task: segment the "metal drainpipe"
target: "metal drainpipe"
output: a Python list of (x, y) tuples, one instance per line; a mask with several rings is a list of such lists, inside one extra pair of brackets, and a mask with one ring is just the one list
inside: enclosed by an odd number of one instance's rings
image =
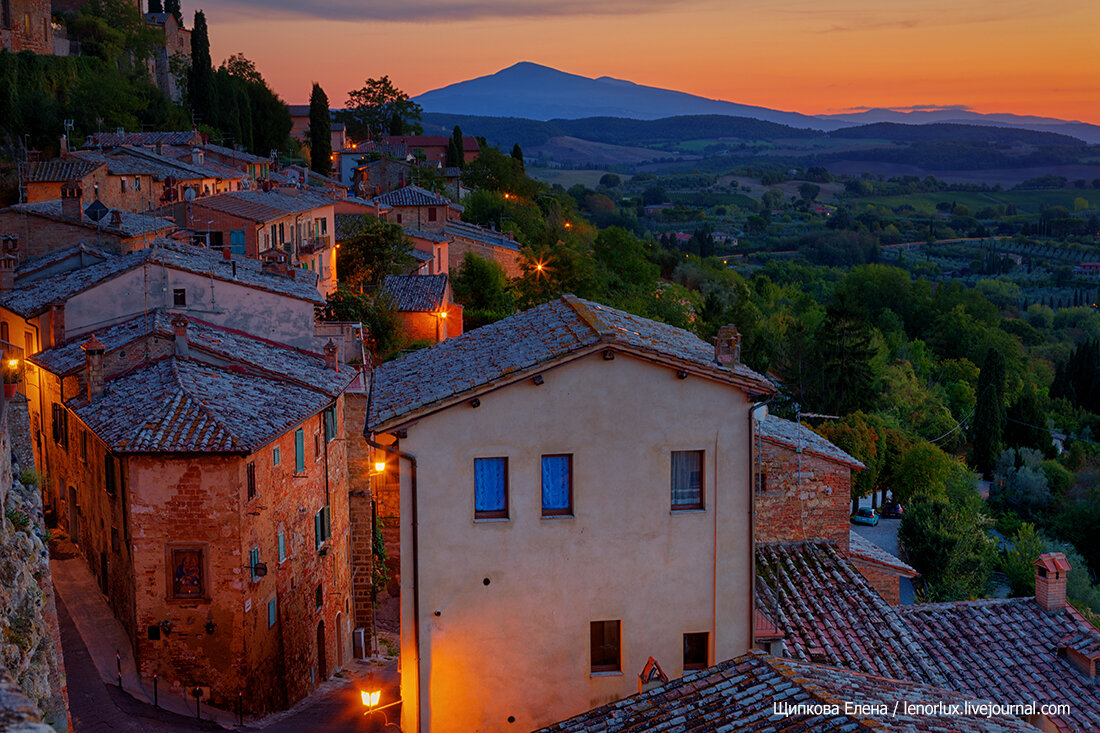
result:
[(750, 605), (749, 609), (750, 651), (755, 645), (756, 572), (755, 561), (755, 497), (756, 485), (754, 481), (754, 463), (758, 463), (761, 458), (753, 448), (756, 435), (755, 430), (754, 414), (756, 410), (769, 404), (776, 397), (774, 395), (764, 400), (752, 403), (748, 412), (750, 443), (749, 482), (749, 514), (750, 524), (749, 529), (750, 551)]
[(365, 429), (364, 437), (368, 445), (392, 455), (408, 460), (410, 467), (411, 513), (410, 517), (412, 538), (411, 545), (411, 559), (413, 576), (413, 646), (417, 671), (415, 684), (416, 728), (417, 733), (422, 729), (422, 719), (421, 690), (422, 672), (420, 660), (420, 618), (418, 548), (418, 511), (417, 488), (417, 460), (415, 456), (391, 446), (384, 446), (372, 439), (373, 433)]

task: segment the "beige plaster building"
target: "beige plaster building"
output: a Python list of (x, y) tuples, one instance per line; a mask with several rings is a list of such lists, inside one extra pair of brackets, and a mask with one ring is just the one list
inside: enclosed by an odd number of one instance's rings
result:
[(714, 348), (685, 331), (568, 296), (414, 353), (375, 369), (365, 431), (400, 482), (401, 574), (402, 730), (412, 731), (529, 730), (637, 692), (639, 675), (652, 656), (671, 678), (742, 654), (753, 646), (751, 445), (753, 400), (774, 391), (765, 379), (739, 363), (735, 332), (729, 328)]

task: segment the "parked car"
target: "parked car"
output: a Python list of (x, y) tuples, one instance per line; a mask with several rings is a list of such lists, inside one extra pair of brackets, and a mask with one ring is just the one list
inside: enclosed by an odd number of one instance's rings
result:
[(854, 523), (863, 524), (873, 526), (878, 525), (879, 517), (873, 508), (859, 508), (856, 513), (851, 516), (851, 521)]
[(903, 514), (903, 507), (898, 502), (885, 505), (882, 509), (881, 516), (884, 518), (889, 518), (900, 519)]

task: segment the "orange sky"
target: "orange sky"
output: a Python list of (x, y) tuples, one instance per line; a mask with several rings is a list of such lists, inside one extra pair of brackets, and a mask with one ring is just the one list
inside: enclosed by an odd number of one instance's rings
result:
[(550, 6), (543, 0), (369, 0), (319, 0), (317, 8), (296, 9), (301, 0), (226, 0), (206, 10), (215, 63), (238, 51), (252, 59), (272, 86), (289, 103), (306, 103), (313, 80), (323, 85), (333, 106), (343, 106), (347, 91), (360, 86), (366, 78), (385, 75), (411, 95), (498, 70), (519, 61), (531, 61), (585, 76), (610, 76), (714, 98), (810, 114), (840, 112), (856, 107), (907, 107), (921, 105), (967, 105), (975, 111), (1029, 114), (1100, 123), (1100, 0), (1064, 0), (1060, 3), (1012, 0), (834, 0), (826, 5), (808, 0), (569, 0)]

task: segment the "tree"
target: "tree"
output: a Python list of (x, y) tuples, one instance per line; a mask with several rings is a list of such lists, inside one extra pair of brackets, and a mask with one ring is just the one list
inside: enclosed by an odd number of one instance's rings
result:
[(1006, 548), (1000, 562), (1001, 568), (1007, 577), (1012, 596), (1018, 597), (1033, 596), (1035, 591), (1034, 584), (1035, 568), (1034, 564), (1044, 549), (1044, 540), (1033, 524), (1025, 522), (1018, 527), (1012, 539), (1011, 547)]
[(408, 269), (414, 262), (411, 253), (411, 246), (400, 225), (384, 222), (374, 216), (364, 215), (343, 224), (336, 235), (341, 245), (337, 255), (337, 268), (340, 283), (358, 292), (377, 293), (386, 274), (397, 274)]
[(451, 139), (449, 140), (446, 152), (445, 166), (463, 168), (465, 161), (464, 144), (462, 132), (459, 126), (455, 125), (453, 129)]
[(1006, 371), (1005, 359), (999, 351), (990, 346), (979, 373), (973, 431), (973, 463), (980, 473), (987, 475), (992, 471), (996, 457), (1000, 453), (1005, 422), (1004, 394)]
[(424, 131), (420, 123), (422, 108), (410, 100), (407, 94), (393, 86), (387, 75), (377, 79), (367, 79), (363, 87), (349, 92), (343, 117), (348, 127), (348, 133), (353, 136), (377, 139), (386, 135), (419, 135)]
[(216, 105), (214, 76), (207, 25), (203, 11), (195, 11), (191, 40), (191, 65), (188, 82), (188, 91), (192, 112), (198, 120), (208, 124), (213, 124), (216, 118)]
[(820, 192), (820, 186), (813, 183), (805, 182), (799, 185), (799, 191), (801, 198), (807, 201), (814, 201)]
[(487, 324), (508, 316), (514, 312), (514, 301), (508, 290), (508, 280), (503, 268), (496, 262), (467, 251), (457, 272), (452, 275), (451, 282), (456, 301), (464, 306), (463, 319), (467, 329)]
[(618, 188), (621, 184), (621, 179), (617, 174), (607, 173), (602, 175), (599, 181), (599, 185), (605, 188)]
[(310, 150), (310, 164), (311, 170), (322, 175), (326, 175), (330, 172), (332, 151), (331, 142), (331, 117), (327, 96), (319, 84), (314, 83), (311, 91), (309, 115), (310, 120), (308, 137)]
[[(164, 0), (163, 6), (164, 12), (172, 14), (175, 18), (178, 24), (182, 26), (183, 22), (180, 0)], [(150, 12), (154, 12), (151, 9)]]
[(148, 13), (161, 13), (165, 12), (163, 5), (162, 0), (149, 0), (148, 5)]
[(511, 152), (511, 157), (518, 162), (521, 169), (525, 168), (524, 167), (524, 158), (522, 149), (517, 141), (517, 143), (515, 143)]

